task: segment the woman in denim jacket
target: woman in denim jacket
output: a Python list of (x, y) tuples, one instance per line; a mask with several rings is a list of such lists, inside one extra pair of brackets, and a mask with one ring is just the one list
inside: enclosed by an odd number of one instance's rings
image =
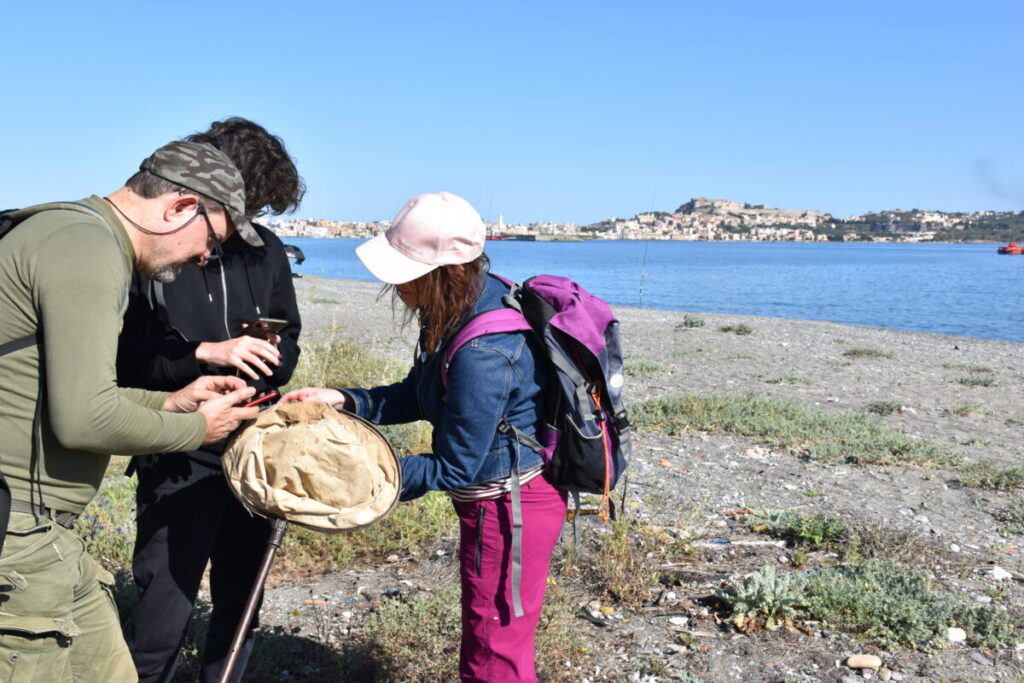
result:
[[(375, 277), (394, 287), (394, 293), (421, 326), (416, 361), (405, 379), (396, 384), (368, 389), (301, 389), (288, 393), (282, 400), (322, 400), (382, 425), (426, 420), (433, 426), (432, 452), (402, 457), (403, 500), (411, 500), (431, 490), (448, 491), (460, 520), (460, 567), (463, 628), (459, 675), (463, 681), (535, 681), (534, 636), (541, 610), (552, 551), (560, 535), (566, 512), (566, 495), (546, 481), (540, 456), (498, 427), (503, 420), (532, 437), (541, 419), (545, 373), (533, 338), (521, 332), (498, 333), (475, 338), (457, 351), (448, 368), (447, 388), (442, 385), (440, 367), (446, 342), (470, 317), (500, 307), (508, 286), (487, 274), (488, 258), (483, 254), (484, 224), (475, 210), (461, 198), (446, 192), (416, 196), (404, 206), (387, 232), (364, 243), (355, 252)], [(520, 597), (524, 616), (513, 615), (513, 525), (512, 482), (513, 466), (518, 473), (522, 524)]]

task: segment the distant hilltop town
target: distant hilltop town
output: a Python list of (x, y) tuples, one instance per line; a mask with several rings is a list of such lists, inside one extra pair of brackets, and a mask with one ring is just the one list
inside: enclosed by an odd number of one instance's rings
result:
[[(1024, 212), (995, 212), (951, 213), (913, 209), (909, 211), (893, 210), (840, 219), (818, 210), (786, 210), (728, 200), (698, 197), (680, 205), (675, 212), (654, 211), (636, 214), (631, 218), (614, 218), (584, 226), (573, 223), (538, 222), (527, 224), (505, 224), (500, 215), (496, 223), (487, 223), (488, 238), (500, 240), (561, 241), (594, 240), (773, 241), (870, 241), (901, 242), (1024, 241)], [(280, 237), (345, 237), (368, 238), (387, 229), (390, 221), (356, 222), (304, 219), (270, 221), (269, 225)]]

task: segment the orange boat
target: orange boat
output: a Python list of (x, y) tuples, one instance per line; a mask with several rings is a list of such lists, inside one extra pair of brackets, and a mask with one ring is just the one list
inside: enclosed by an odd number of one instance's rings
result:
[(1011, 242), (1007, 246), (999, 247), (998, 250), (998, 254), (1009, 254), (1024, 255), (1024, 245), (1019, 245), (1015, 243)]

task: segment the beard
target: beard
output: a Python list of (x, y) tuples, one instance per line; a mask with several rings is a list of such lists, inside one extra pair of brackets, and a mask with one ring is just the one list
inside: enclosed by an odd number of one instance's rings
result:
[(139, 269), (146, 277), (155, 282), (166, 284), (173, 282), (178, 276), (185, 266), (198, 263), (200, 259), (196, 257), (181, 261), (167, 263), (169, 252), (159, 246), (152, 251), (150, 263), (156, 262), (161, 264), (155, 266), (143, 267)]
[(146, 275), (151, 280), (163, 284), (167, 284), (173, 282), (181, 272), (184, 264), (170, 264), (157, 267)]

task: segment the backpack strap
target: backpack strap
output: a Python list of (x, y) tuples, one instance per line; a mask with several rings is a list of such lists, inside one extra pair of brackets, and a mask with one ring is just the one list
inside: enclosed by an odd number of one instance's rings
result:
[(446, 346), (441, 367), (441, 375), (442, 385), (447, 387), (449, 366), (457, 351), (474, 338), (486, 335), (507, 332), (533, 330), (521, 312), (508, 308), (503, 308), (483, 312), (470, 319), (453, 337)]

